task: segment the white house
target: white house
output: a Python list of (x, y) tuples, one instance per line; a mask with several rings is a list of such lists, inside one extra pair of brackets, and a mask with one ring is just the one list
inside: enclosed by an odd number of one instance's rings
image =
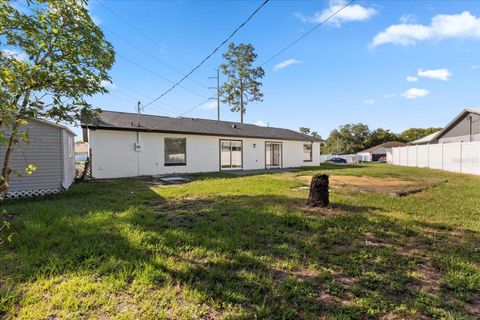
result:
[(287, 129), (260, 126), (249, 124), (241, 124), (232, 122), (180, 117), (176, 118), (109, 111), (103, 111), (95, 122), (81, 125), (84, 130), (84, 141), (90, 143), (91, 175), (95, 178), (114, 178), (177, 173), (191, 173), (236, 170), (246, 170), (311, 166), (318, 166), (320, 162), (320, 139)]
[[(37, 196), (59, 192), (70, 187), (74, 180), (75, 174), (74, 141), (75, 134), (71, 130), (64, 126), (41, 119), (24, 119), (28, 122), (20, 127), (21, 132), (28, 132), (28, 142), (20, 142), (14, 150), (11, 162), (11, 167), (14, 172), (10, 176), (10, 184), (7, 194), (7, 198), (13, 198), (29, 196)], [(26, 169), (30, 165), (37, 167), (31, 174), (27, 174)], [(6, 146), (0, 144), (0, 154), (4, 155)], [(3, 157), (0, 157), (0, 166), (3, 166)]]

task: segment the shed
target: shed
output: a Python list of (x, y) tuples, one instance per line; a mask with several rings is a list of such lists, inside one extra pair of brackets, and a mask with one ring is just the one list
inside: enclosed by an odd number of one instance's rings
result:
[(405, 146), (406, 144), (402, 142), (396, 141), (389, 141), (362, 151), (358, 153), (357, 153), (359, 160), (359, 161), (368, 162), (377, 161), (382, 157), (386, 157), (387, 153), (387, 149), (389, 149), (395, 147)]
[[(39, 196), (59, 192), (70, 187), (74, 180), (75, 175), (74, 140), (75, 134), (68, 128), (62, 125), (39, 119), (26, 119), (27, 124), (21, 126), (22, 132), (28, 132), (29, 142), (22, 142), (17, 145), (13, 153), (11, 166), (13, 170), (10, 177), (10, 185), (6, 197), (11, 198), (34, 196)], [(32, 165), (37, 168), (31, 174), (27, 174), (26, 169), (28, 165)], [(0, 156), (5, 154), (5, 145), (0, 145)], [(0, 157), (0, 165), (3, 166), (3, 157)]]

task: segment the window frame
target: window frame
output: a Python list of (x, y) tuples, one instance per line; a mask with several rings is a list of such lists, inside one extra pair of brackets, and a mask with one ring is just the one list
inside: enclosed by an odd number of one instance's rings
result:
[[(164, 137), (164, 166), (186, 166), (187, 164), (187, 138), (185, 137), (181, 138), (173, 137)], [(180, 139), (185, 141), (184, 159), (185, 159), (183, 163), (167, 163), (166, 159), (167, 153), (167, 148), (166, 150), (167, 145), (166, 141), (168, 140), (166, 139), (175, 139), (179, 140)]]
[(308, 160), (303, 159), (303, 162), (313, 162), (313, 143), (309, 142), (311, 143), (304, 143), (303, 146), (302, 155), (304, 158), (305, 154), (305, 146), (310, 145), (310, 159)]
[[(243, 170), (244, 166), (244, 156), (243, 154), (244, 148), (243, 140), (235, 139), (219, 139), (219, 169), (220, 171), (239, 170)], [(221, 158), (222, 144), (223, 141), (234, 142), (240, 142), (241, 148), (241, 167), (239, 168), (233, 167), (235, 168), (229, 167), (231, 168), (222, 168)], [(232, 152), (230, 147), (230, 154)], [(231, 161), (230, 164), (231, 166)]]

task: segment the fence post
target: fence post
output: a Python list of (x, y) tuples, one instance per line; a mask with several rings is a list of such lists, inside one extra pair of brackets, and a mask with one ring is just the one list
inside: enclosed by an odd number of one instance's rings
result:
[(418, 167), (418, 143), (416, 146), (416, 167)]
[(463, 173), (463, 154), (462, 156), (463, 150), (463, 141), (461, 141), (460, 144), (460, 173)]

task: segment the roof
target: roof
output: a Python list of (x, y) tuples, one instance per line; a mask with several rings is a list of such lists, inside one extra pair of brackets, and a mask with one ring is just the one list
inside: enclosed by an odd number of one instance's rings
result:
[(359, 152), (357, 153), (372, 153), (376, 150), (382, 148), (389, 148), (405, 146), (406, 144), (402, 142), (396, 141), (390, 141), (381, 144)]
[[(96, 120), (89, 124), (82, 123), (82, 128), (110, 130), (119, 130), (136, 131), (189, 134), (219, 136), (272, 139), (317, 142), (321, 139), (310, 136), (288, 129), (270, 127), (266, 127), (250, 124), (242, 124), (233, 122), (181, 117), (176, 118), (152, 115), (129, 113), (110, 111), (102, 111)], [(140, 126), (138, 126), (138, 116), (140, 120)]]
[(433, 142), (437, 137), (441, 131), (442, 130), (435, 132), (419, 139), (410, 142), (407, 144), (414, 145), (425, 144)]
[(28, 118), (27, 122), (28, 121), (32, 120), (34, 121), (51, 126), (63, 129), (67, 131), (73, 135), (73, 136), (77, 136), (76, 135), (71, 129), (64, 125), (62, 125), (58, 123), (52, 122), (44, 119), (36, 118)]
[(437, 133), (439, 134), (435, 137), (436, 139), (440, 138), (453, 128), (467, 116), (472, 113), (480, 115), (480, 108), (468, 108), (466, 109), (465, 109), (458, 115), (446, 126), (442, 130)]

